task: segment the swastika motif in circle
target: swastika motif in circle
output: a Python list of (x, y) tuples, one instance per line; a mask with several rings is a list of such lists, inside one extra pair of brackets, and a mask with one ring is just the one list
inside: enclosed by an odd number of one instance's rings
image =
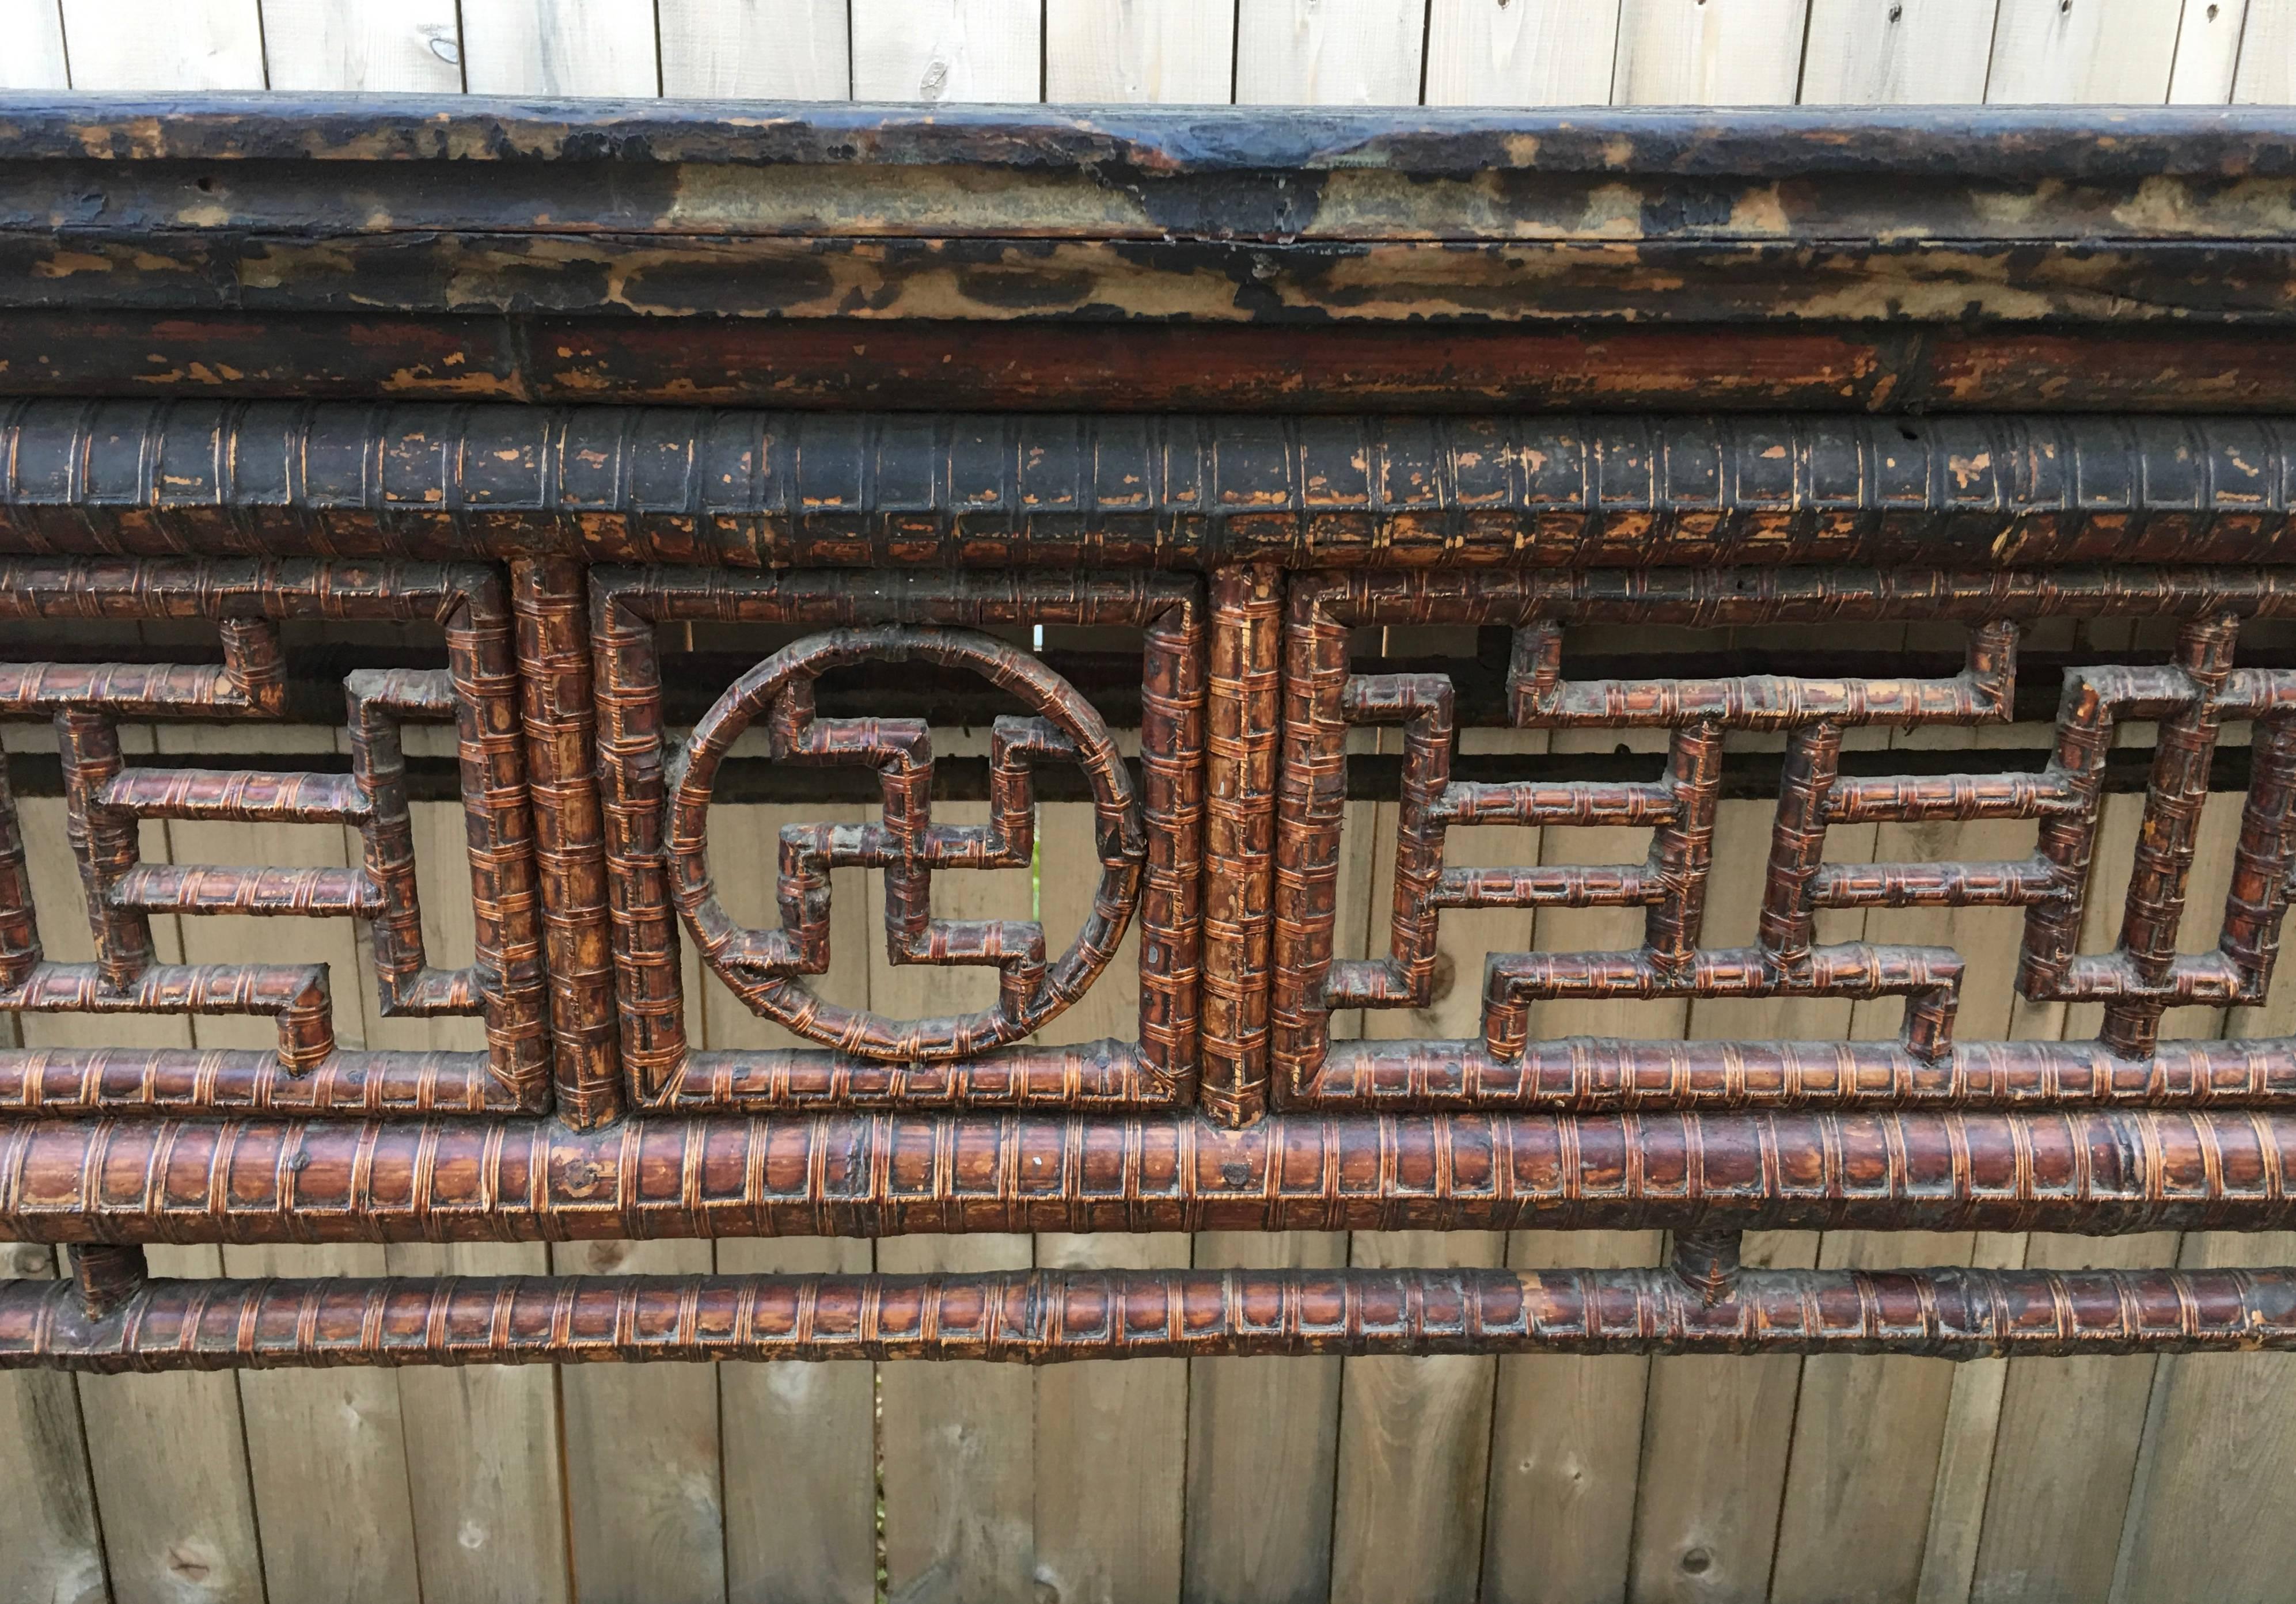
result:
[[(816, 634), (780, 651), (738, 680), (699, 723), (670, 768), (667, 850), (673, 897), (706, 962), (753, 1010), (801, 1035), (859, 1055), (897, 1060), (959, 1058), (1024, 1038), (1080, 996), (1111, 957), (1136, 909), (1146, 837), (1128, 775), (1102, 719), (1080, 694), (1038, 659), (988, 635), (960, 629), (882, 626)], [(879, 823), (791, 825), (782, 831), (778, 871), (779, 930), (742, 927), (719, 904), (707, 859), (706, 819), (718, 768), (734, 741), (763, 715), (775, 762), (865, 765), (880, 771), (884, 808)], [(981, 826), (936, 825), (931, 815), (933, 756), (927, 724), (908, 718), (824, 718), (815, 715), (814, 683), (824, 671), (871, 659), (970, 668), (1037, 709), (1037, 716), (999, 716), (992, 729), (990, 822)], [(1091, 912), (1068, 951), (1048, 962), (1044, 929), (1034, 920), (935, 920), (929, 894), (935, 869), (1026, 869), (1035, 840), (1032, 764), (1051, 760), (1078, 763), (1092, 790), (1102, 876)], [(829, 968), (830, 872), (846, 866), (882, 871), (888, 953), (894, 963), (994, 965), (1001, 975), (996, 1005), (971, 1014), (904, 1022), (824, 1002), (801, 980)]]

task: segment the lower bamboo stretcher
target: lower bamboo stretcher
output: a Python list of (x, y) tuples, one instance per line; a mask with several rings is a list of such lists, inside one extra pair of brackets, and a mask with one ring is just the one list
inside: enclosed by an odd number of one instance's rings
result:
[(2102, 1234), (2161, 1229), (2276, 1229), (2296, 1225), (2296, 1113), (2263, 1109), (2083, 1108), (2046, 1111), (1283, 1114), (1237, 1131), (1190, 1114), (1104, 1116), (1011, 1114), (641, 1117), (586, 1132), (538, 1118), (315, 1119), (157, 1117), (0, 1120), (0, 1236), (61, 1242), (437, 1240), (882, 1234), (962, 1232), (1585, 1228), (2043, 1230)]
[(0, 1282), (0, 1369), (36, 1364), (111, 1371), (305, 1365), (734, 1359), (964, 1358), (1032, 1363), (1133, 1357), (1306, 1354), (1883, 1352), (1955, 1357), (2296, 1348), (2296, 1271), (2051, 1272), (1950, 1269), (1899, 1272), (1745, 1271), (1711, 1304), (1669, 1270), (1581, 1271), (1071, 1272), (939, 1276), (795, 1276), (147, 1281), (101, 1319), (90, 1317), (69, 1281)]

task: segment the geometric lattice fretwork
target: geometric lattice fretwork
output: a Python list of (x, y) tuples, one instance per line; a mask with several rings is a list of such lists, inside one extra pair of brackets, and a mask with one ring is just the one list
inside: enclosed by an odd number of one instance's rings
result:
[[(221, 1106), (523, 1108), (539, 1107), (550, 1060), (510, 623), (495, 575), (484, 569), (410, 564), (384, 577), (316, 563), (211, 565), (157, 562), (127, 565), (17, 564), (5, 573), (7, 605), (40, 615), (207, 612), (216, 617), (224, 651), (220, 665), (0, 665), (0, 716), (49, 716), (57, 729), (70, 839), (94, 940), (93, 963), (47, 962), (38, 942), (12, 802), (0, 773), (0, 1011), (266, 1014), (279, 1022), (275, 1055), (160, 1050), (91, 1057), (78, 1099), (105, 1106), (145, 1100)], [(447, 669), (356, 671), (345, 679), (351, 752), (349, 773), (130, 765), (119, 740), (122, 718), (275, 719), (285, 711), (285, 671), (275, 620), (293, 617), (446, 619)], [(151, 920), (220, 914), (362, 919), (371, 925), (379, 1004), (386, 1015), (484, 1015), (487, 1053), (347, 1054), (337, 1048), (331, 975), (325, 963), (187, 965), (157, 962)], [(430, 965), (423, 948), (400, 726), (406, 719), (452, 720), (457, 726), (476, 932), (474, 963), (448, 970)], [(144, 862), (138, 826), (149, 820), (351, 825), (362, 839), (360, 865), (292, 868)]]
[[(2016, 640), (2014, 598), (1974, 598), (1965, 668), (1950, 679), (1730, 676), (1570, 681), (1562, 672), (1561, 607), (1526, 584), (1519, 599), (1467, 595), (1437, 620), (1515, 625), (1506, 699), (1518, 727), (1669, 731), (1665, 771), (1653, 782), (1454, 780), (1454, 687), (1441, 674), (1359, 675), (1347, 672), (1344, 627), (1377, 612), (1376, 584), (1342, 581), (1293, 605), (1283, 823), (1293, 885), (1280, 883), (1273, 1060), (1280, 1094), (1339, 1104), (1381, 1084), (1419, 1100), (1530, 1098), (1606, 1077), (1617, 1096), (1680, 1092), (1698, 1080), (1742, 1088), (1749, 1064), (1784, 1097), (1806, 1076), (1830, 1086), (1863, 1075), (1883, 1098), (1994, 1073), (2010, 1088), (2144, 1073), (2165, 1009), (2190, 1002), (2257, 1003), (2267, 987), (2296, 847), (2296, 675), (2232, 668), (2238, 618), (2203, 608), (2182, 626), (2173, 662), (2161, 667), (2078, 668), (2067, 674), (2051, 760), (2040, 772), (1849, 776), (1840, 773), (1843, 731), (1856, 725), (1971, 724), (2007, 720), (2014, 694)], [(1448, 909), (1546, 906), (1644, 907), (1643, 945), (1630, 951), (1493, 953), (1487, 961), (1480, 1041), (1346, 1047), (1347, 1073), (1332, 1079), (1324, 1020), (1336, 1009), (1426, 1007), (1431, 998), (1439, 921)], [(1957, 1053), (1952, 1027), (1965, 961), (1950, 947), (1816, 943), (1814, 916), (1824, 908), (2017, 906), (2026, 912), (2018, 988), (2031, 1000), (2104, 1003), (2099, 1043), (1989, 1043)], [(1541, 1052), (1529, 1037), (1530, 1005), (1542, 1000), (1614, 997), (1874, 997), (1908, 999), (1900, 1041), (1876, 1044), (1595, 1043)], [(1400, 724), (1404, 749), (1387, 953), (1358, 962), (1333, 960), (1313, 871), (1336, 855), (1308, 843), (1335, 838), (1339, 737), (1350, 724)], [(1786, 743), (1754, 945), (1713, 949), (1701, 941), (1725, 731), (1784, 731)], [(2076, 951), (2098, 826), (2102, 771), (2117, 722), (2154, 720), (2159, 734), (2120, 938), (2110, 953)], [(2179, 953), (2187, 880), (2218, 730), (2227, 720), (2254, 721), (2251, 776), (2232, 888), (2214, 951)], [(2040, 831), (2033, 855), (2009, 862), (1841, 863), (1824, 858), (1833, 824), (2033, 819)], [(1652, 833), (1646, 860), (1628, 864), (1456, 868), (1444, 862), (1447, 829), (1479, 824), (1644, 827)], [(2212, 1072), (2203, 1046), (2176, 1057), (2177, 1075)], [(1775, 596), (1750, 598), (1743, 612), (1791, 610)]]

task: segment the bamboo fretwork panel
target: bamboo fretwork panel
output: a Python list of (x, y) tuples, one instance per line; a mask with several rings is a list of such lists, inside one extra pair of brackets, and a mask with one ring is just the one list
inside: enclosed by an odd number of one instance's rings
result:
[[(2140, 570), (2069, 571), (2046, 579), (1780, 570), (1758, 576), (1356, 576), (1295, 584), (1288, 630), (1270, 1060), (1281, 1102), (1323, 1108), (1962, 1107), (2072, 1101), (2159, 1105), (2275, 1100), (2296, 1088), (2284, 1043), (2159, 1040), (2162, 1013), (2182, 1003), (2259, 1005), (2269, 985), (2296, 853), (2296, 672), (2235, 669), (2240, 580), (2210, 579), (2180, 594), (2176, 578)], [(1562, 644), (1566, 623), (1890, 619), (1892, 616), (1968, 620), (1967, 667), (1951, 679), (1568, 678)], [(1347, 653), (1351, 627), (1433, 623), (1512, 626), (1507, 711), (1518, 728), (1668, 731), (1665, 772), (1652, 782), (1453, 781), (1454, 688), (1442, 675), (1351, 675)], [(2180, 617), (2172, 660), (2161, 666), (2079, 667), (2065, 674), (2049, 763), (2039, 772), (1842, 776), (1839, 763), (1846, 728), (2007, 724), (2013, 710), (2019, 621), (2064, 611)], [(1492, 953), (1478, 1041), (1331, 1043), (1326, 1019), (1334, 1009), (1427, 1007), (1445, 910), (1540, 906), (1645, 908), (1645, 940), (1637, 951)], [(1816, 942), (1820, 909), (2004, 906), (2025, 910), (2017, 989), (2029, 1001), (2103, 1004), (2096, 1042), (1957, 1042), (1954, 1032), (1964, 962), (1951, 948)], [(1896, 1043), (1532, 1041), (1538, 1001), (1611, 997), (1905, 997)], [(1332, 918), (1349, 726), (1400, 724), (1404, 745), (1390, 952), (1382, 959), (1334, 962)], [(1784, 732), (1786, 739), (1756, 945), (1717, 950), (1701, 940), (1726, 731)], [(2077, 952), (2100, 817), (2100, 778), (2117, 727), (2137, 719), (2157, 724), (2156, 748), (2120, 936), (2111, 953)], [(2233, 881), (2208, 951), (2180, 952), (2188, 878), (2219, 730), (2228, 721), (2254, 726)], [(1830, 826), (1939, 821), (2038, 820), (2037, 852), (2013, 862), (1837, 863), (1824, 857)], [(1615, 865), (1447, 868), (1443, 846), (1454, 826), (1648, 827), (1647, 860)]]
[[(1741, 1270), (1738, 1233), (1753, 1227), (2120, 1231), (2284, 1227), (2296, 1220), (2296, 1042), (2162, 1039), (2169, 1009), (2263, 1001), (2296, 864), (2296, 672), (2241, 665), (2245, 625), (2296, 614), (2296, 581), (2272, 569), (1445, 569), (876, 571), (594, 566), (556, 554), (494, 564), (64, 556), (0, 561), (0, 618), (212, 621), (219, 663), (0, 665), (0, 715), (52, 719), (94, 962), (45, 958), (12, 799), (0, 789), (0, 1011), (275, 1016), (276, 1050), (39, 1046), (0, 1049), (0, 1231), (75, 1246), (76, 1285), (0, 1284), (0, 1363), (161, 1366), (856, 1354), (1026, 1358), (1324, 1351), (1889, 1349), (1950, 1355), (2296, 1345), (2296, 1273)], [(140, 1244), (1120, 1230), (1511, 1228), (1669, 1226), (1675, 1262), (1653, 1272), (1305, 1271), (398, 1281), (167, 1281), (145, 1274)], [(120, 721), (276, 719), (284, 708), (281, 624), (304, 619), (436, 622), (445, 666), (348, 673), (347, 774), (130, 764)], [(1456, 778), (1458, 687), (1443, 672), (1355, 672), (1354, 632), (1428, 624), (1509, 631), (1504, 716), (1518, 729), (1666, 732), (1656, 779)], [(1958, 675), (1572, 674), (1571, 630), (1603, 624), (1720, 626), (1958, 623), (1966, 660)], [(365, 921), (382, 1014), (482, 1017), (484, 1052), (359, 1051), (337, 1044), (326, 966), (162, 964), (150, 921), (246, 913)], [(2167, 661), (2094, 653), (2064, 671), (2046, 765), (2002, 772), (1845, 773), (1846, 731), (2007, 723), (2027, 626), (2061, 618), (2169, 620)], [(1641, 907), (1639, 948), (1489, 953), (1478, 1034), (1465, 1040), (1332, 1040), (1334, 1011), (1427, 1008), (1447, 911)], [(2102, 1005), (2093, 1041), (1980, 1041), (1956, 1029), (1966, 961), (1951, 947), (1817, 940), (1824, 909), (2021, 909), (2017, 991), (2033, 1002)], [(1542, 1005), (1576, 999), (1904, 997), (1896, 1040), (1652, 1042), (1541, 1036)], [(452, 720), (478, 941), (469, 967), (433, 966), (422, 939), (400, 724)], [(985, 824), (937, 821), (934, 732), (925, 719), (821, 712), (823, 681), (870, 662), (994, 687)], [(1090, 799), (1098, 884), (1066, 948), (1036, 920), (937, 917), (936, 881), (1033, 863), (1037, 803), (1054, 769)], [(996, 1001), (972, 1012), (898, 1019), (827, 1001), (832, 871), (876, 871), (890, 962), (992, 970)], [(1392, 919), (1374, 957), (1334, 953), (1352, 727), (1400, 726)], [(878, 797), (863, 822), (788, 824), (771, 863), (712, 861), (711, 798), (737, 746), (779, 769), (867, 771)], [(1702, 930), (1726, 743), (1744, 732), (1784, 742), (1755, 943), (1717, 947)], [(144, 863), (142, 821), (348, 824), (363, 861), (342, 870)], [(2117, 943), (2082, 952), (2109, 750), (2139, 724), (2154, 749)], [(2009, 862), (1835, 862), (1827, 831), (1849, 823), (2033, 821), (2034, 853)], [(1140, 641), (1137, 757), (1021, 631), (1126, 629)], [(1483, 824), (1647, 829), (1641, 862), (1463, 868), (1447, 861), (1447, 831)], [(686, 732), (670, 728), (662, 632), (694, 626), (777, 633)], [(2247, 725), (2247, 789), (2222, 910), (2186, 906), (2200, 816), (2225, 726)], [(1046, 1046), (1038, 1033), (1098, 984), (1136, 925), (1139, 1010), (1133, 1038)], [(689, 974), (810, 1044), (707, 1052), (687, 1040)], [(733, 873), (771, 880), (779, 926), (745, 927), (718, 894)]]

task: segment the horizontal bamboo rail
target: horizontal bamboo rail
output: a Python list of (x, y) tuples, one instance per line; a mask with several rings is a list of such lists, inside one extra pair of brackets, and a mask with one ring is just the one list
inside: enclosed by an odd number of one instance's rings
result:
[[(1046, 568), (1094, 571), (1264, 561), (1296, 568), (1503, 567), (1566, 603), (1573, 569), (1596, 605), (1607, 588), (1629, 598), (1636, 568), (1840, 564), (2288, 563), (2296, 550), (2296, 434), (2284, 419), (1982, 414), (1898, 421), (1822, 414), (1654, 415), (1326, 416), (854, 413), (480, 404), (0, 400), (0, 552), (62, 555), (147, 553), (242, 557), (250, 548), (299, 552), (317, 523), (338, 557), (466, 559), (549, 550), (603, 562), (695, 564), (698, 568)], [(1995, 618), (2066, 610), (2080, 598), (2029, 584)], [(1901, 585), (1872, 594), (1869, 611), (1924, 601)]]
[(1274, 1115), (1238, 1130), (1193, 1115), (1008, 1114), (633, 1117), (596, 1130), (523, 1118), (25, 1120), (0, 1124), (0, 1233), (63, 1242), (459, 1240), (1013, 1232), (1616, 1228), (2036, 1230), (2103, 1234), (2160, 1229), (2276, 1229), (2296, 1222), (2296, 1112), (2088, 1109), (2047, 1112), (1330, 1115)]
[(0, 1370), (30, 1363), (107, 1372), (305, 1366), (736, 1360), (967, 1359), (1025, 1363), (1233, 1354), (1513, 1353), (1622, 1354), (1906, 1353), (1956, 1358), (2296, 1349), (2296, 1271), (2021, 1272), (1956, 1268), (1900, 1272), (1742, 1271), (1704, 1286), (1674, 1270), (1062, 1272), (949, 1275), (361, 1279), (127, 1281), (93, 1317), (70, 1282), (0, 1281)]

